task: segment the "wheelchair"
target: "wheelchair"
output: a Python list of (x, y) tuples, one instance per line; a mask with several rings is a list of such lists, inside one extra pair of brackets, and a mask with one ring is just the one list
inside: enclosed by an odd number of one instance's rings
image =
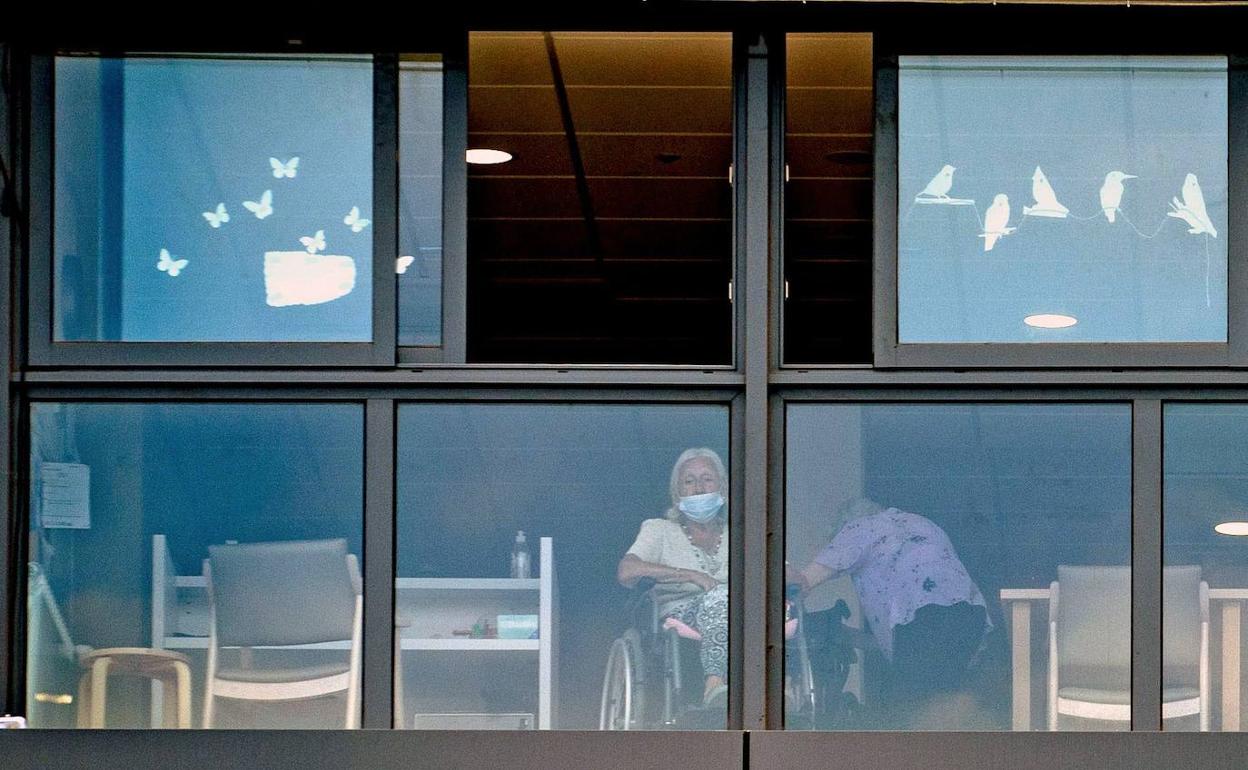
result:
[[(600, 702), (599, 730), (723, 728), (723, 712), (704, 709), (700, 706), (704, 680), (698, 654), (698, 641), (682, 638), (675, 629), (662, 627), (664, 619), (653, 596), (654, 580), (646, 579), (639, 581), (627, 608), (632, 625), (612, 642), (608, 653)], [(840, 707), (845, 680), (854, 657), (853, 649), (821, 640), (819, 644), (809, 645), (806, 633), (807, 616), (797, 591), (787, 592), (785, 632), (785, 694), (786, 724), (792, 728), (809, 729), (827, 725), (828, 704)], [(834, 611), (839, 622), (850, 614), (842, 601), (834, 610), (815, 614), (825, 623)], [(819, 664), (832, 668), (821, 677)]]

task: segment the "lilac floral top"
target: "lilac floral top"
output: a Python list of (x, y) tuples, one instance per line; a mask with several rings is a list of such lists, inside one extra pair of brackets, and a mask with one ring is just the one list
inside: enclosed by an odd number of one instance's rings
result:
[[(910, 622), (921, 607), (932, 604), (948, 606), (962, 602), (986, 607), (984, 598), (958, 558), (948, 537), (937, 525), (922, 516), (890, 508), (878, 513), (854, 519), (845, 524), (829, 545), (816, 556), (814, 561), (838, 574), (847, 572), (853, 579), (863, 612), (886, 658), (892, 659), (893, 628)], [(985, 612), (985, 632), (992, 627)]]

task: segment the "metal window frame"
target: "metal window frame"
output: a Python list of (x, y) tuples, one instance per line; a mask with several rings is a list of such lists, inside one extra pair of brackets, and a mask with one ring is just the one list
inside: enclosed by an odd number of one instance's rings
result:
[[(899, 140), (898, 57), (903, 54), (977, 53), (973, 47), (936, 43), (933, 49), (919, 50), (910, 45), (892, 45), (877, 52), (876, 89), (873, 274), (873, 347), (875, 368), (980, 368), (1005, 367), (1056, 368), (1109, 368), (1248, 367), (1248, 307), (1237, 299), (1248, 295), (1248, 241), (1241, 235), (1248, 230), (1248, 212), (1241, 206), (1228, 206), (1227, 343), (903, 343), (898, 340), (898, 160)], [(1248, 61), (1228, 54), (1228, 201), (1248, 197), (1248, 131)], [(1011, 53), (1044, 56), (1045, 50), (1023, 49)], [(1103, 53), (1105, 49), (1083, 48), (1077, 43), (1075, 53)], [(1182, 49), (1170, 53), (1182, 56)]]
[[(54, 70), (56, 53), (43, 51), (32, 54), (28, 85), (30, 106), (28, 157), (28, 221), (30, 229), (25, 249), (28, 267), (26, 352), (28, 367), (245, 366), (284, 367), (331, 366), (388, 366), (394, 364), (397, 329), (397, 276), (393, 267), (397, 252), (397, 56), (384, 53), (373, 54), (373, 223), (372, 342), (213, 342), (58, 341), (53, 339), (54, 263)], [(316, 51), (299, 49), (298, 54), (314, 55)]]

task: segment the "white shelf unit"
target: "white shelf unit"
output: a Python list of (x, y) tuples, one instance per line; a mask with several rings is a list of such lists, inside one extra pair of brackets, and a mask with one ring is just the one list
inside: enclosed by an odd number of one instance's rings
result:
[[(539, 577), (526, 579), (494, 578), (396, 578), (396, 635), (399, 651), (396, 664), (396, 721), (403, 726), (402, 659), (411, 654), (451, 652), (481, 652), (537, 655), (538, 668), (538, 729), (551, 729), (555, 720), (557, 683), (557, 600), (552, 538), (542, 537), (539, 544)], [(155, 534), (152, 543), (152, 646), (177, 650), (200, 650), (208, 647), (209, 611), (205, 578), (201, 575), (176, 575), (164, 534)], [(455, 635), (453, 631), (470, 629), (480, 617), (495, 619), (498, 614), (536, 614), (538, 618), (538, 639), (473, 638)], [(347, 641), (282, 648), (320, 650), (349, 648)], [(159, 687), (153, 685), (152, 708), (153, 720), (159, 720), (162, 706)]]

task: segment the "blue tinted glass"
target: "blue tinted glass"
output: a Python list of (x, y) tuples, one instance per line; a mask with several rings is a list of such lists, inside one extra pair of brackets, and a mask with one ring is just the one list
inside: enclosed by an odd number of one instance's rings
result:
[(1244, 717), (1242, 694), (1243, 604), (1248, 597), (1248, 486), (1248, 404), (1166, 404), (1164, 414), (1164, 477), (1163, 700), (1164, 730), (1240, 730)]
[(1126, 729), (1129, 725), (1130, 661), (1131, 415), (1128, 405), (883, 404), (879, 405), (797, 405), (787, 408), (786, 553), (792, 590), (786, 651), (785, 722), (788, 728), (938, 730)]
[[(665, 719), (662, 676), (631, 680), (623, 660), (657, 673), (664, 670), (662, 639), (653, 635), (654, 616), (622, 584), (650, 574), (660, 581), (654, 589), (663, 616), (675, 615), (704, 639), (679, 641), (683, 691), (673, 690), (672, 723), (686, 729), (725, 727), (725, 692), (715, 689), (712, 676), (726, 677), (728, 543), (726, 502), (703, 523), (687, 521), (673, 506), (673, 480), (679, 495), (727, 494), (727, 478), (709, 457), (728, 462), (728, 409), (722, 406), (540, 405), (425, 405), (399, 407), (397, 482), (397, 609), (401, 618), (401, 699), (396, 712), (400, 725), (432, 728), (549, 727), (558, 729), (663, 728)], [(524, 532), (528, 579), (511, 579), (518, 532)], [(621, 684), (632, 681), (640, 693), (625, 702)], [(704, 450), (675, 469), (678, 459), (690, 448)], [(645, 636), (641, 647), (634, 646), (637, 632)]]
[[(178, 723), (178, 693), (190, 694), (189, 726), (203, 726), (214, 605), (220, 644), (216, 666), (226, 683), (213, 686), (230, 697), (214, 697), (211, 727), (344, 727), (350, 705), (341, 688), (305, 702), (258, 703), (245, 701), (247, 681), (309, 678), (291, 671), (319, 665), (348, 676), (354, 599), (350, 561), (362, 555), (363, 411), (361, 405), (235, 404), (120, 404), (38, 403), (31, 408), (29, 595), (26, 713), (36, 727), (91, 726), (93, 713), (78, 675), (87, 664), (104, 658), (110, 667), (105, 696), (94, 700), (104, 726), (144, 727)], [(216, 562), (242, 550), (255, 559), (258, 547), (281, 553), (238, 578), (237, 557), (229, 564)], [(174, 659), (189, 666), (189, 691), (171, 681), (163, 690), (134, 675), (139, 670), (175, 679)], [(213, 593), (209, 593), (203, 563), (214, 561)], [(138, 647), (149, 652), (128, 656), (107, 650)], [(313, 643), (301, 649), (280, 649), (288, 643)]]
[(900, 342), (1224, 342), (1227, 337), (1227, 67), (1225, 58), (998, 58), (902, 57), (899, 75), (898, 327)]
[(372, 234), (358, 223), (372, 218), (372, 61), (135, 58), (115, 59), (61, 57), (56, 60), (54, 253), (55, 259), (55, 339), (75, 341), (371, 341)]
[(400, 176), (399, 261), (398, 265), (399, 345), (438, 346), (442, 341), (442, 176), (443, 156), (442, 133), (442, 65), (440, 61), (423, 59), (400, 62), (399, 79)]

